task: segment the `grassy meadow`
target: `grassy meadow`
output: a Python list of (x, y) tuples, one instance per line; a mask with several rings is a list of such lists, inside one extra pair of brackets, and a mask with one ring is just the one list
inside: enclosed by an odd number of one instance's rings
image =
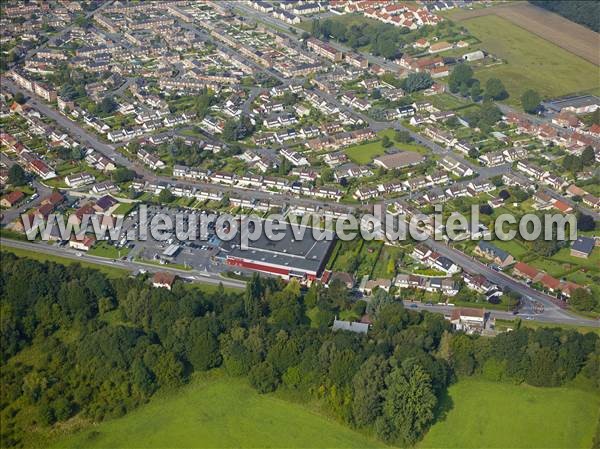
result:
[(539, 388), (523, 385), (517, 386), (512, 384), (492, 382), (476, 379), (465, 379), (450, 387), (446, 404), (452, 407), (448, 414), (432, 427), (421, 443), (416, 447), (423, 448), (547, 448), (590, 448), (593, 436), (600, 413), (600, 394), (574, 388)]
[(59, 440), (51, 447), (58, 448), (164, 448), (265, 448), (269, 447), (302, 448), (380, 448), (384, 445), (304, 407), (281, 399), (274, 395), (259, 395), (243, 380), (222, 377), (210, 380), (199, 378), (177, 392), (161, 397), (157, 396), (148, 404), (122, 418), (105, 422)]
[[(77, 433), (58, 437), (50, 447), (55, 448), (129, 448), (133, 447), (156, 448), (259, 448), (274, 447), (297, 448), (374, 448), (387, 446), (326, 417), (306, 406), (286, 401), (275, 395), (259, 395), (241, 379), (234, 379), (213, 373), (193, 380), (191, 384), (174, 393), (163, 393), (144, 406), (124, 417), (88, 427)], [(450, 387), (448, 396), (443, 400), (441, 416), (417, 448), (582, 448), (590, 446), (600, 412), (600, 394), (574, 387), (542, 388), (468, 378)]]
[(544, 97), (549, 98), (577, 92), (592, 91), (599, 93), (599, 74), (598, 67), (571, 53), (496, 15), (488, 15), (460, 21), (460, 24), (466, 27), (470, 33), (480, 40), (481, 44), (469, 49), (481, 48), (506, 61), (506, 63), (477, 70), (475, 76), (484, 84), (487, 79), (494, 77), (502, 80), (510, 95), (506, 103), (520, 105), (520, 96), (525, 90), (532, 88), (536, 90)]

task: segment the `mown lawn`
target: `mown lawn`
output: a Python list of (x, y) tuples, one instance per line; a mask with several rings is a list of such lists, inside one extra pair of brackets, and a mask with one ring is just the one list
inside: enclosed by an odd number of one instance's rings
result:
[(349, 147), (344, 151), (351, 160), (356, 163), (362, 165), (371, 163), (375, 157), (383, 155), (386, 150), (382, 144), (383, 137), (386, 136), (392, 141), (393, 145), (389, 148), (387, 150), (392, 150), (395, 148), (404, 151), (413, 151), (425, 154), (430, 151), (425, 147), (417, 144), (411, 143), (406, 144), (402, 143), (398, 143), (394, 141), (395, 131), (394, 129), (387, 129), (379, 132), (377, 134), (380, 140), (370, 142)]
[(114, 215), (118, 215), (125, 216), (129, 214), (137, 205), (137, 203), (122, 203), (118, 205), (114, 212)]
[(510, 94), (507, 103), (520, 105), (520, 96), (527, 89), (535, 89), (544, 97), (549, 98), (579, 92), (593, 90), (597, 93), (599, 89), (598, 82), (598, 67), (571, 53), (496, 15), (489, 15), (461, 21), (460, 24), (466, 27), (470, 33), (482, 41), (479, 47), (508, 62), (476, 71), (475, 77), (481, 80), (483, 86), (486, 80), (493, 77), (501, 79)]
[(242, 380), (223, 377), (211, 380), (197, 378), (188, 386), (174, 393), (156, 397), (148, 404), (120, 419), (108, 421), (58, 441), (51, 447), (60, 448), (147, 448), (298, 448), (379, 448), (385, 446), (303, 406), (282, 400), (273, 395), (259, 395)]
[(14, 248), (6, 246), (2, 246), (0, 250), (12, 253), (19, 257), (25, 257), (42, 262), (50, 261), (64, 265), (69, 265), (77, 263), (86, 268), (90, 268), (98, 270), (106, 274), (110, 278), (116, 278), (125, 276), (130, 274), (127, 270), (92, 263), (53, 255), (26, 250), (18, 248)]
[(100, 241), (102, 242), (97, 243), (94, 247), (90, 249), (88, 254), (111, 259), (117, 259), (126, 256), (129, 252), (129, 248), (125, 247), (120, 249), (106, 242)]
[(417, 448), (505, 448), (590, 448), (599, 415), (600, 394), (573, 388), (540, 388), (474, 379), (465, 379), (450, 387), (449, 396), (445, 403), (450, 409), (445, 418), (434, 425)]

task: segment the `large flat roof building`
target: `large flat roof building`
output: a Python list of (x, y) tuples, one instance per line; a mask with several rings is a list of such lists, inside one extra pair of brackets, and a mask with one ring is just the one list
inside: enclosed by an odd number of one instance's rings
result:
[(226, 264), (275, 275), (288, 279), (293, 277), (314, 280), (320, 278), (334, 245), (333, 231), (321, 231), (327, 233), (328, 239), (318, 240), (313, 236), (313, 228), (308, 227), (302, 228), (305, 232), (302, 238), (296, 238), (289, 223), (281, 232), (285, 237), (278, 241), (270, 240), (264, 231), (258, 240), (248, 242), (247, 248), (241, 248), (239, 236), (232, 241), (223, 243), (222, 250), (226, 257)]

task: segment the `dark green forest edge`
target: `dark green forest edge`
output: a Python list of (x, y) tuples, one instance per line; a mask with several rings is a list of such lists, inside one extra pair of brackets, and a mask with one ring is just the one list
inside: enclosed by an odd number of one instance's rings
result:
[(585, 0), (530, 0), (530, 3), (534, 5), (556, 13), (572, 21), (587, 27), (596, 32), (600, 32), (600, 2)]
[[(491, 380), (547, 387), (563, 385), (575, 378), (593, 388), (600, 388), (600, 339), (597, 334), (556, 328), (518, 329), (491, 339), (453, 332), (444, 316), (408, 310), (384, 292), (377, 293), (369, 304), (352, 299), (345, 287), (336, 283), (328, 290), (316, 285), (302, 292), (297, 284), (253, 277), (244, 293), (226, 293), (222, 288), (209, 294), (179, 281), (172, 290), (152, 288), (144, 277), (109, 279), (101, 272), (76, 265), (64, 266), (51, 262), (42, 263), (2, 252), (0, 287), (1, 305), (1, 446), (20, 447), (40, 441), (54, 429), (69, 428), (69, 422), (90, 423), (121, 416), (146, 402), (160, 389), (174, 389), (186, 383), (194, 371), (205, 371), (220, 367), (230, 376), (245, 376), (260, 394), (280, 389), (294, 390), (297, 397), (320, 401), (329, 414), (351, 427), (376, 436), (386, 442), (406, 446), (416, 444), (444, 411), (439, 407), (449, 385), (461, 377), (479, 375)], [(331, 331), (329, 325), (334, 315), (350, 309), (361, 314), (366, 309), (375, 322), (368, 336)], [(306, 310), (319, 308), (312, 323), (307, 319)], [(597, 430), (595, 448), (600, 445)]]

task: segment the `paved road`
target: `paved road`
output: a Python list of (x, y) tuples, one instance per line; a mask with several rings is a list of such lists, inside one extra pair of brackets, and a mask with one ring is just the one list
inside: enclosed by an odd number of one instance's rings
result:
[[(227, 3), (233, 8), (243, 12), (245, 17), (251, 17), (258, 21), (264, 22), (275, 27), (280, 31), (285, 33), (292, 39), (297, 40), (301, 34), (306, 31), (296, 26), (288, 24), (268, 14), (263, 13), (249, 6), (242, 2), (236, 1), (228, 1)], [(361, 53), (366, 57), (370, 64), (376, 64), (394, 72), (403, 71), (403, 68), (396, 64), (384, 58), (369, 54)], [(344, 52), (354, 52), (354, 50), (336, 41), (332, 40), (328, 43), (335, 48)], [(290, 28), (295, 30), (296, 34), (289, 32)]]
[[(58, 39), (62, 39), (62, 37), (78, 25), (73, 22), (56, 34), (50, 37), (47, 42), (39, 46), (33, 48), (28, 51), (23, 58), (24, 60), (28, 59), (33, 56), (37, 53), (45, 49), (50, 45), (54, 45)], [(84, 16), (88, 19), (98, 12), (107, 7), (111, 2), (105, 2), (97, 8), (89, 12)]]
[[(429, 241), (430, 245), (441, 253), (451, 258), (470, 272), (484, 274), (491, 281), (502, 287), (508, 287), (524, 295), (543, 302), (546, 307), (544, 317), (555, 322), (567, 322), (575, 324), (598, 325), (595, 321), (578, 318), (557, 307), (551, 302), (549, 297), (503, 274), (493, 271), (486, 266), (457, 251), (447, 247), (439, 242)], [(171, 178), (159, 177), (129, 160), (117, 151), (114, 146), (100, 141), (97, 137), (77, 124), (35, 98), (31, 98), (30, 104), (45, 115), (53, 119), (81, 141), (114, 160), (119, 164), (128, 167), (133, 168), (149, 180), (162, 180), (170, 183)], [(417, 142), (426, 146), (434, 153), (440, 155), (452, 154), (453, 157), (472, 167), (470, 162), (416, 133), (407, 129), (398, 123), (378, 122), (363, 114), (358, 113), (341, 104), (335, 97), (321, 91), (316, 91), (320, 96), (338, 105), (340, 109), (361, 116), (375, 131), (391, 127), (408, 131), (414, 137)], [(260, 192), (210, 184), (181, 182), (185, 184), (210, 191), (214, 189), (230, 193), (235, 190), (237, 196), (250, 199), (269, 199), (276, 196), (265, 192)], [(290, 195), (284, 195), (285, 202), (303, 205), (313, 205), (324, 206), (331, 205), (339, 209), (341, 205), (337, 203), (331, 203), (325, 200), (308, 200), (296, 198)], [(475, 167), (481, 177), (485, 178), (506, 172), (510, 168), (505, 166), (489, 168)], [(272, 71), (261, 67), (250, 61), (253, 66), (262, 71), (276, 77), (286, 84), (292, 81), (284, 79)], [(22, 90), (11, 81), (3, 79), (3, 85), (14, 92)], [(207, 33), (193, 25), (188, 24), (188, 29), (192, 29), (206, 38)], [(230, 53), (233, 50), (217, 42), (217, 46)]]
[[(72, 259), (78, 261), (93, 263), (99, 265), (122, 269), (133, 272), (137, 272), (140, 270), (145, 270), (149, 272), (166, 272), (174, 274), (188, 280), (215, 285), (222, 284), (226, 287), (237, 288), (245, 288), (245, 282), (240, 280), (230, 279), (222, 277), (217, 274), (203, 271), (193, 270), (188, 271), (171, 268), (164, 266), (154, 266), (150, 264), (145, 264), (133, 261), (125, 261), (121, 260), (113, 261), (108, 259), (79, 252), (72, 249), (55, 246), (50, 246), (44, 243), (37, 243), (20, 241), (0, 238), (0, 246), (16, 248)], [(78, 252), (82, 256), (77, 256)]]
[(544, 321), (558, 323), (567, 323), (577, 325), (582, 325), (600, 327), (600, 320), (586, 319), (573, 314), (559, 307), (552, 301), (552, 297), (530, 287), (526, 284), (518, 281), (511, 277), (503, 273), (494, 270), (456, 249), (450, 247), (443, 243), (429, 238), (425, 243), (432, 249), (449, 258), (468, 272), (483, 275), (492, 282), (502, 287), (507, 287), (523, 296), (542, 303), (544, 307), (543, 317)]

